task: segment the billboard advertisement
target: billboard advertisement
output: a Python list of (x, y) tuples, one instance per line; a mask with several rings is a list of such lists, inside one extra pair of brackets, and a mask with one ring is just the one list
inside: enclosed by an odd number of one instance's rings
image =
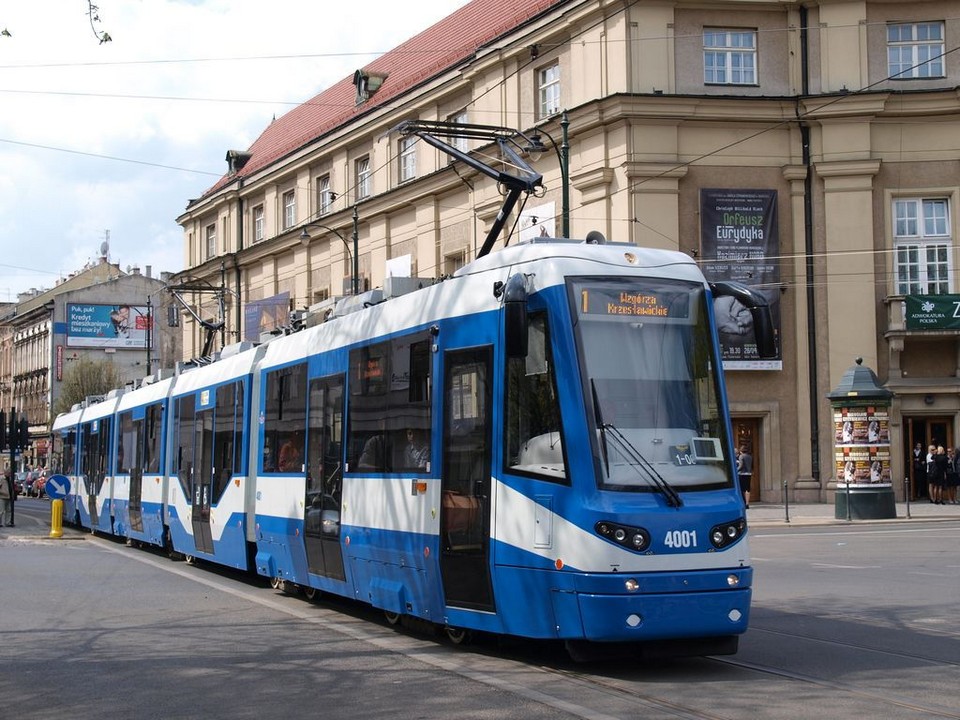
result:
[(249, 302), (244, 305), (244, 333), (243, 337), (244, 341), (259, 342), (261, 334), (266, 333), (289, 324), (290, 300), (290, 292), (284, 292), (268, 298)]
[(764, 189), (700, 189), (702, 270), (708, 281), (737, 281), (764, 295), (769, 303), (778, 347), (777, 358), (760, 360), (754, 339), (752, 318), (748, 310), (734, 298), (725, 297), (715, 300), (714, 307), (720, 339), (724, 370), (782, 370), (782, 358), (780, 344), (780, 284), (777, 191)]
[(129, 349), (146, 348), (148, 341), (148, 331), (152, 322), (146, 306), (87, 304), (66, 304), (66, 346), (77, 348), (116, 348)]

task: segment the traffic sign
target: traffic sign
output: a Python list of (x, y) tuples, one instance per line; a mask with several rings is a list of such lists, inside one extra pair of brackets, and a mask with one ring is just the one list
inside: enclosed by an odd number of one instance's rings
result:
[(56, 474), (49, 477), (46, 481), (44, 489), (49, 498), (53, 500), (62, 499), (70, 492), (71, 483), (66, 475)]

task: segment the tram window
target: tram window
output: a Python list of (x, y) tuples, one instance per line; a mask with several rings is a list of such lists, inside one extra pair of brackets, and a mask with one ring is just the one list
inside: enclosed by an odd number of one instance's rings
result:
[(163, 407), (159, 402), (146, 407), (144, 422), (145, 428), (144, 459), (144, 473), (159, 473), (161, 464), (161, 442), (163, 415)]
[(262, 462), (264, 473), (280, 473), (303, 472), (304, 441), (307, 418), (307, 369), (306, 362), (266, 373), (266, 399), (263, 435)]
[(563, 446), (561, 421), (547, 320), (544, 314), (530, 315), (528, 326), (528, 354), (526, 358), (512, 358), (508, 360), (507, 373), (505, 445), (506, 452), (505, 465), (508, 470), (536, 476), (547, 480), (565, 482), (567, 477), (566, 463)]
[(432, 362), (431, 339), (425, 332), (353, 350), (350, 356), (351, 385), (349, 413), (348, 454), (349, 470), (356, 472), (429, 472), (431, 447)]
[(212, 498), (219, 500), (234, 474), (242, 471), (241, 465), (236, 464), (237, 457), (235, 447), (242, 444), (242, 435), (243, 389), (239, 381), (217, 388), (214, 428), (213, 469), (214, 474)]
[(133, 418), (132, 410), (120, 414), (120, 436), (118, 445), (117, 474), (131, 474), (136, 465), (138, 460), (136, 451), (139, 425)]
[(95, 443), (95, 455), (93, 467), (94, 486), (96, 494), (99, 494), (105, 479), (111, 468), (110, 441), (112, 422), (110, 417), (105, 417), (100, 420), (98, 424), (99, 429)]
[(175, 471), (183, 492), (187, 498), (192, 498), (192, 480), (194, 465), (194, 445), (195, 399), (191, 394), (177, 399), (174, 433), (177, 439), (177, 445), (178, 451), (176, 459)]
[(62, 460), (62, 465), (61, 469), (63, 473), (70, 475), (75, 474), (76, 442), (76, 430), (71, 430), (63, 435)]

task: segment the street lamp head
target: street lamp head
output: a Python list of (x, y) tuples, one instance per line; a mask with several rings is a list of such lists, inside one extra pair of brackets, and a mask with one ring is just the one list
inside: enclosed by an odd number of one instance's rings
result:
[(305, 245), (309, 244), (311, 237), (305, 226), (299, 235), (299, 239), (301, 243)]
[(524, 149), (530, 157), (533, 162), (539, 161), (547, 148), (543, 143), (540, 135), (537, 131), (529, 135), (527, 144)]

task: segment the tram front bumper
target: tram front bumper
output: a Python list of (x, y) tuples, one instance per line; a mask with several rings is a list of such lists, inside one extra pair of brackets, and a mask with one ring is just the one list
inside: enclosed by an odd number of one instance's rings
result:
[[(664, 639), (717, 637), (742, 634), (748, 627), (751, 592), (750, 588), (732, 590), (661, 594), (613, 595), (578, 593), (558, 593), (553, 602), (558, 615), (570, 617), (569, 612), (564, 612), (562, 606), (572, 601), (576, 603), (576, 608), (582, 629), (581, 638), (601, 642), (633, 642)], [(572, 637), (563, 632), (564, 623), (560, 623), (561, 637)], [(571, 623), (565, 625), (572, 631)]]

